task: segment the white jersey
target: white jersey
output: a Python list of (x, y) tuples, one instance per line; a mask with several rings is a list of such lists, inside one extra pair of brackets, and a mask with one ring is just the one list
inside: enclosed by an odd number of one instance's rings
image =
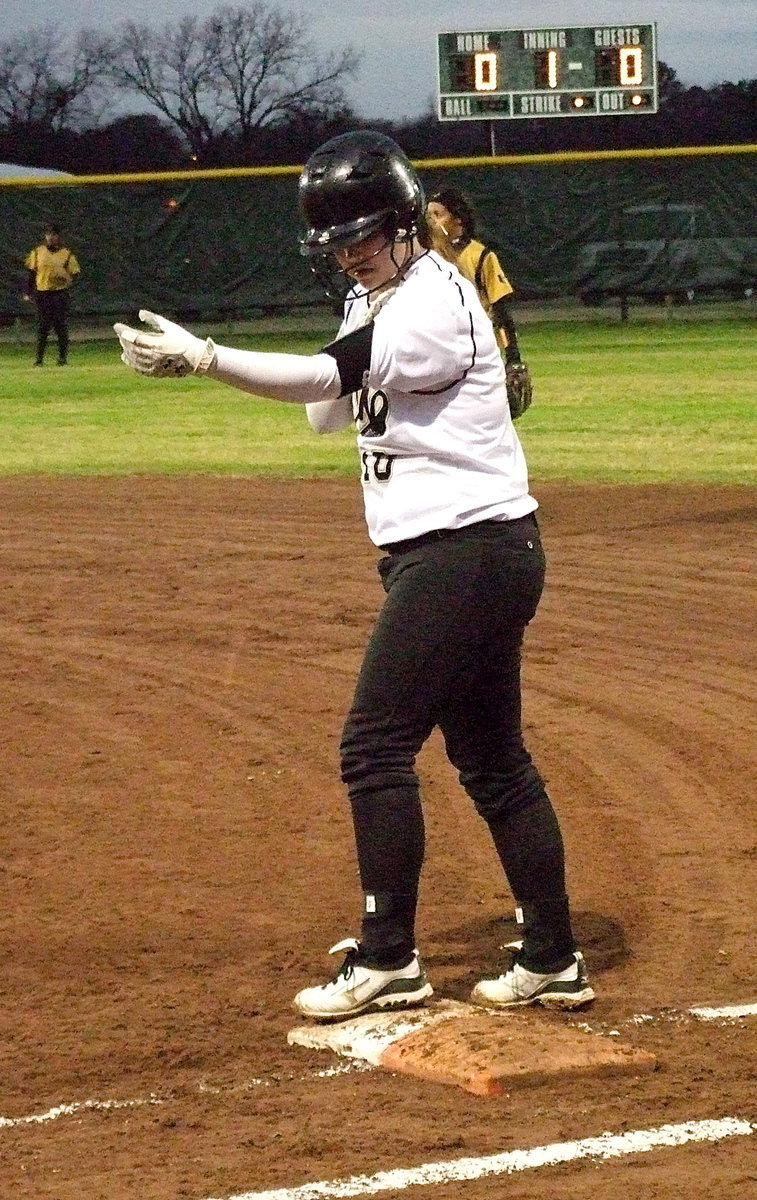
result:
[(536, 509), (537, 503), (529, 493), (525, 459), (509, 413), (503, 364), (493, 329), (473, 286), (454, 266), (433, 252), (425, 252), (410, 265), (399, 284), (370, 301), (370, 295), (355, 288), (347, 304), (338, 340), (311, 356), (238, 350), (216, 345), (208, 374), (254, 394), (306, 405), (310, 425), (321, 434), (356, 424), (367, 525), (371, 539), (380, 547), (439, 529), (456, 529), (479, 521), (517, 519)]
[[(375, 315), (369, 368), (363, 378), (364, 388), (352, 395), (368, 529), (371, 539), (380, 546), (412, 538), (436, 529), (458, 528), (478, 521), (519, 518), (537, 508), (537, 501), (529, 494), (526, 461), (510, 416), (506, 393), (504, 366), (491, 323), (481, 305), (474, 287), (450, 263), (431, 251), (413, 262), (399, 285)], [(346, 303), (340, 338), (365, 324), (369, 299), (353, 293)]]

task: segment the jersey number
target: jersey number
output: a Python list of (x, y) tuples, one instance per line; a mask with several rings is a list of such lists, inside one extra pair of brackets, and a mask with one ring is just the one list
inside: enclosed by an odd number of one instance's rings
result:
[(361, 457), (363, 468), (363, 482), (369, 482), (372, 474), (376, 481), (384, 482), (390, 479), (394, 456), (383, 452), (363, 451)]
[(357, 396), (355, 407), (355, 421), (359, 433), (365, 436), (377, 437), (385, 435), (389, 408), (388, 396), (381, 390), (377, 390), (372, 393), (366, 385)]
[[(371, 393), (366, 385), (359, 394), (355, 393), (354, 402), (355, 420), (359, 434), (365, 437), (379, 437), (385, 434), (389, 405), (387, 394), (379, 389)], [(376, 481), (385, 482), (390, 478), (394, 456), (381, 451), (366, 451), (361, 454), (364, 482), (369, 482), (372, 476)]]

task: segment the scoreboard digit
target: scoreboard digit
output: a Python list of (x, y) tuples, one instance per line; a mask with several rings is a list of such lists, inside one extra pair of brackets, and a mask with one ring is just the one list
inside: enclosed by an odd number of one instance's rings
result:
[(438, 34), (438, 114), (441, 121), (549, 117), (631, 115), (658, 111), (656, 28), (654, 23), (513, 29), (494, 31), (445, 32)]

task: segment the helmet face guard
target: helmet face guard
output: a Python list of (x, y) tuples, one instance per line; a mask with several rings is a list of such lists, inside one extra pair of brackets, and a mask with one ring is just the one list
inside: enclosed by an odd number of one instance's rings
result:
[[(309, 256), (311, 270), (329, 299), (345, 301), (356, 284), (349, 274), (348, 268), (340, 266), (333, 251), (310, 251), (301, 247), (301, 252)], [(396, 279), (404, 270), (402, 263), (398, 262), (394, 255), (394, 243), (403, 241), (408, 242), (409, 238), (399, 237), (387, 230), (385, 241), (366, 258), (372, 258), (381, 253), (388, 245), (392, 246), (391, 258), (396, 269), (392, 278)], [(373, 235), (373, 230), (357, 242), (353, 238), (344, 245), (359, 246), (361, 240), (366, 240)]]
[(332, 252), (361, 241), (380, 231), (385, 232), (388, 241), (412, 241), (425, 206), (422, 188), (413, 167), (397, 144), (384, 135), (369, 130), (339, 136), (324, 144), (308, 160), (299, 180), (299, 206), (306, 228), (300, 239), (300, 252), (311, 259), (311, 267), (329, 296), (334, 296), (335, 281), (341, 276), (340, 295), (345, 295), (344, 274), (334, 263)]

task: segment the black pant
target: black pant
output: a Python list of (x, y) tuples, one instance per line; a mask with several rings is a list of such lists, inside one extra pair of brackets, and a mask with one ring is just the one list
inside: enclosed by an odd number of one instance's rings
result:
[(50, 331), (55, 330), (58, 346), (58, 357), (60, 362), (66, 362), (69, 344), (68, 323), (69, 297), (67, 290), (37, 291), (35, 297), (38, 315), (37, 361), (42, 363)]
[(424, 824), (414, 763), (416, 756), (436, 725), (441, 729), (449, 758), (481, 816), (487, 820), (515, 899), (528, 907), (525, 956), (532, 968), (569, 961), (574, 945), (568, 921), (562, 838), (543, 783), (522, 740), (520, 666), (523, 631), (535, 613), (544, 583), (545, 560), (534, 516), (507, 522), (488, 522), (395, 545), (378, 564), (386, 599), (368, 644), (342, 740), (342, 772), (352, 807), (362, 888), (366, 894), (362, 941), (367, 958), (380, 965), (406, 958), (412, 951), (418, 885), (424, 853)]

